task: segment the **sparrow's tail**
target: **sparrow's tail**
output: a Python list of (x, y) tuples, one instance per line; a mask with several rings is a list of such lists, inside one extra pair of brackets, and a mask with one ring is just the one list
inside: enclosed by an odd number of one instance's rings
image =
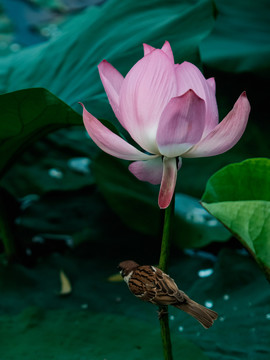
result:
[(218, 314), (214, 311), (203, 306), (188, 298), (186, 303), (178, 304), (180, 305), (174, 305), (178, 308), (184, 311), (196, 319), (196, 320), (200, 322), (203, 327), (207, 329), (213, 325), (214, 320), (216, 320), (218, 316)]

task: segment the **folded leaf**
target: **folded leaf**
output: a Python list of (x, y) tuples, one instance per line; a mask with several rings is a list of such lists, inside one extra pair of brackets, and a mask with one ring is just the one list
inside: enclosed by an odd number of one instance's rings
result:
[(28, 89), (6, 94), (0, 96), (1, 117), (0, 122), (0, 177), (2, 176), (7, 167), (9, 167), (14, 159), (29, 145), (47, 134), (60, 128), (73, 125), (82, 125), (82, 117), (54, 95), (45, 89), (39, 88), (34, 89)]
[(270, 159), (262, 158), (256, 158), (227, 166), (212, 176), (209, 180), (202, 198), (202, 203), (205, 208), (220, 221), (235, 235), (254, 257), (265, 273), (270, 282), (270, 189), (269, 185), (270, 181)]

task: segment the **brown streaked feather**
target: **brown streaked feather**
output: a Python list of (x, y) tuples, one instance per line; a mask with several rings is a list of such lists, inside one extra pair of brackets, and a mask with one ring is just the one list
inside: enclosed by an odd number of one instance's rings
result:
[(185, 302), (185, 294), (179, 290), (173, 279), (159, 269), (152, 266), (145, 265), (137, 267), (133, 272), (128, 285), (132, 293), (133, 293), (142, 300), (149, 301), (154, 304), (159, 305), (172, 305), (177, 304), (180, 302)]
[(214, 321), (218, 318), (218, 314), (214, 311), (203, 306), (203, 305), (199, 304), (196, 302), (187, 297), (187, 302), (185, 303), (174, 305), (176, 307), (184, 311), (193, 317), (198, 321), (200, 322), (203, 327), (207, 329), (212, 326)]
[(134, 270), (130, 278), (128, 285), (132, 293), (141, 299), (145, 301), (152, 301), (156, 294), (155, 289), (156, 284), (153, 275), (153, 271), (150, 266), (140, 266)]
[[(158, 277), (158, 281), (156, 285), (157, 291), (157, 296), (156, 296), (159, 301), (158, 305), (172, 305), (176, 303), (181, 303), (186, 301), (185, 298), (185, 293), (179, 290), (178, 287), (172, 278), (168, 275), (163, 272), (162, 272), (159, 268), (157, 272)], [(163, 301), (167, 303), (163, 304)]]

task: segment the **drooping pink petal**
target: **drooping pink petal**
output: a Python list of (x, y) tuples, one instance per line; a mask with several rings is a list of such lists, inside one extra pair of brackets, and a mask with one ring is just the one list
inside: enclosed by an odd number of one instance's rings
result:
[(122, 125), (123, 125), (120, 114), (119, 107), (119, 95), (120, 91), (124, 78), (112, 65), (105, 60), (103, 60), (98, 66), (100, 77), (107, 95), (108, 99), (113, 110), (117, 118)]
[(161, 183), (162, 178), (163, 168), (162, 158), (160, 155), (159, 157), (149, 160), (142, 161), (138, 161), (134, 162), (129, 165), (129, 169), (134, 176), (136, 176), (139, 180), (148, 182), (155, 185)]
[(190, 158), (193, 157), (206, 157), (221, 154), (227, 151), (233, 147), (238, 141), (241, 137), (246, 127), (250, 110), (250, 105), (245, 92), (243, 92), (238, 99), (235, 104), (233, 108), (223, 120), (205, 137), (200, 140), (200, 141), (184, 154), (181, 156)]
[(87, 111), (82, 103), (83, 109), (83, 119), (85, 127), (88, 133), (91, 138), (102, 150), (111, 155), (121, 159), (130, 160), (144, 160), (151, 159), (155, 156), (145, 154), (134, 147), (117, 135), (104, 126), (103, 124)]
[[(164, 157), (163, 160), (163, 174), (160, 189), (158, 201), (159, 206), (162, 210), (168, 207), (170, 203), (175, 190), (175, 188), (177, 177), (177, 165), (176, 158), (170, 158)], [(179, 164), (180, 168), (181, 164)]]
[(121, 117), (125, 127), (136, 142), (143, 148), (152, 153), (158, 153), (156, 142), (156, 133), (160, 117), (165, 107), (169, 101), (176, 93), (176, 82), (174, 66), (167, 55), (161, 49), (156, 49), (136, 63), (125, 78), (120, 93), (120, 105)]
[(190, 89), (191, 89), (201, 98), (205, 101), (206, 110), (205, 114), (206, 118), (205, 126), (203, 136), (206, 136), (218, 123), (218, 111), (215, 93), (215, 84), (213, 78), (206, 80), (200, 70), (194, 65), (188, 62), (184, 62), (177, 66), (176, 69), (177, 82), (178, 86), (178, 91), (177, 95), (180, 96), (185, 93)]
[(161, 49), (170, 59), (172, 62), (173, 64), (174, 62), (174, 58), (172, 50), (169, 42), (167, 41), (165, 41), (165, 42)]
[(179, 156), (200, 140), (204, 129), (205, 117), (205, 101), (200, 98), (191, 90), (189, 90), (183, 95), (178, 97), (172, 98), (162, 113), (157, 133), (157, 142), (160, 153), (168, 157), (174, 157)]

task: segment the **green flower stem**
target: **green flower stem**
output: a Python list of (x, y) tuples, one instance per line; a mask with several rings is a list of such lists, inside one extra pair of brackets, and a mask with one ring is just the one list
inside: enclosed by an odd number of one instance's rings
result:
[(3, 242), (4, 247), (5, 251), (5, 254), (8, 260), (15, 256), (16, 250), (16, 249), (13, 235), (11, 227), (10, 220), (8, 217), (7, 212), (5, 206), (5, 201), (4, 196), (1, 190), (0, 188), (0, 235)]
[[(161, 248), (159, 263), (159, 267), (162, 271), (167, 272), (170, 252), (171, 232), (173, 216), (174, 216), (175, 194), (174, 194), (171, 202), (168, 208), (165, 209), (163, 229)], [(170, 332), (169, 324), (168, 311), (168, 306), (159, 306), (160, 316), (160, 322), (162, 342), (163, 342), (164, 358), (166, 360), (173, 360), (172, 351)]]

